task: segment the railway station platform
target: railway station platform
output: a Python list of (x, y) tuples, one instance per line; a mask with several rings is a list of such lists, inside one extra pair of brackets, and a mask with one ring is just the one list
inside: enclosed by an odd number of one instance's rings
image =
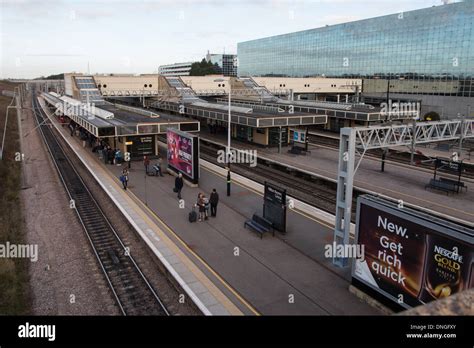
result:
[[(433, 171), (428, 169), (412, 167), (408, 165), (392, 162), (388, 156), (385, 166), (385, 172), (381, 173), (381, 164), (379, 159), (366, 156), (362, 161), (356, 173), (354, 180), (354, 186), (365, 191), (373, 192), (387, 196), (434, 212), (442, 216), (446, 216), (461, 220), (470, 225), (474, 225), (474, 180), (467, 178), (462, 178), (468, 187), (467, 191), (449, 195), (440, 191), (425, 190), (425, 186), (433, 176)], [(239, 149), (255, 149), (259, 158), (285, 164), (290, 167), (302, 170), (315, 175), (327, 178), (332, 181), (336, 180), (338, 164), (338, 149), (327, 147), (323, 145), (309, 146), (310, 153), (306, 155), (296, 155), (288, 153), (288, 148), (283, 147), (280, 154), (277, 148), (265, 148), (233, 140), (232, 147)], [(225, 145), (227, 137), (201, 132), (201, 139)]]
[[(120, 182), (107, 169), (104, 164), (100, 162), (89, 147), (84, 147), (79, 138), (69, 134), (66, 127), (62, 127), (40, 99), (41, 106), (63, 138), (69, 145), (92, 174), (100, 185), (161, 262), (174, 279), (184, 291), (188, 298), (192, 300), (204, 315), (234, 315), (251, 314), (247, 311), (239, 309), (229, 297), (230, 295), (223, 292), (214, 285), (212, 278), (197, 266), (185, 249), (180, 247), (180, 241), (170, 237), (166, 232), (167, 226), (157, 221), (144, 210), (142, 204), (131, 195), (122, 190)], [(133, 250), (129, 251), (133, 256)]]
[[(85, 159), (95, 176), (103, 182), (103, 187), (119, 197), (116, 202), (144, 233), (142, 237), (147, 238), (153, 250), (160, 251), (159, 241), (169, 241), (167, 248), (176, 254), (160, 253), (163, 260), (179, 271), (187, 266), (187, 276), (198, 274), (202, 287), (195, 282), (190, 283), (182, 276), (185, 285), (196, 290), (196, 297), (200, 296), (199, 290), (211, 295), (215, 299), (201, 299), (209, 304), (207, 308), (217, 314), (312, 315), (376, 315), (381, 313), (349, 292), (350, 270), (333, 267), (330, 259), (324, 257), (324, 245), (332, 243), (333, 234), (331, 226), (294, 211), (288, 213), (287, 234), (274, 236), (267, 234), (261, 239), (253, 232), (244, 228), (244, 223), (255, 212), (261, 212), (263, 198), (256, 190), (233, 183), (231, 197), (226, 196), (226, 179), (211, 169), (201, 166), (201, 176), (198, 188), (184, 187), (182, 194), (186, 204), (182, 209), (173, 190), (174, 176), (166, 175), (162, 177), (146, 176), (142, 162), (132, 162), (129, 177), (129, 187), (126, 192), (120, 188), (118, 179), (123, 166), (106, 165), (87, 147), (83, 148), (78, 139), (63, 132), (78, 154)], [(219, 192), (220, 198), (216, 217), (202, 222), (188, 223), (188, 214), (197, 197), (198, 192), (209, 194), (214, 187)], [(186, 257), (183, 268), (174, 266), (181, 253)], [(149, 224), (151, 231), (141, 223)]]

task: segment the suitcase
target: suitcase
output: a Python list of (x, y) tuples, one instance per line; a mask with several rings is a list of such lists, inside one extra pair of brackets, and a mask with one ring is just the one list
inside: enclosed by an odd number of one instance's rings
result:
[(197, 214), (193, 206), (193, 210), (190, 212), (189, 213), (188, 219), (190, 223), (196, 222), (197, 220)]

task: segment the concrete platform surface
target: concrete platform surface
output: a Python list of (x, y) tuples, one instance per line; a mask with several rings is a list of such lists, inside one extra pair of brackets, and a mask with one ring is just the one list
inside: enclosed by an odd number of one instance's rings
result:
[[(232, 185), (232, 194), (228, 198), (225, 193), (225, 178), (201, 167), (201, 177), (198, 189), (185, 186), (182, 194), (185, 204), (185, 208), (180, 208), (178, 199), (172, 189), (175, 178), (169, 175), (162, 177), (145, 176), (143, 165), (139, 162), (133, 162), (130, 174), (129, 190), (138, 197), (194, 251), (246, 300), (262, 314), (270, 315), (295, 314), (310, 315), (314, 314), (323, 315), (334, 314), (347, 315), (380, 314), (349, 292), (350, 270), (333, 267), (330, 260), (324, 257), (324, 245), (332, 242), (333, 235), (331, 228), (294, 212), (288, 214), (288, 231), (286, 235), (277, 237), (267, 234), (261, 239), (253, 232), (244, 228), (244, 221), (250, 218), (254, 212), (261, 212), (263, 199), (259, 194), (236, 184)], [(189, 224), (187, 217), (192, 206), (196, 201), (198, 192), (210, 193), (215, 187), (220, 195), (217, 217), (201, 222)], [(106, 166), (118, 178), (122, 169), (121, 166)]]

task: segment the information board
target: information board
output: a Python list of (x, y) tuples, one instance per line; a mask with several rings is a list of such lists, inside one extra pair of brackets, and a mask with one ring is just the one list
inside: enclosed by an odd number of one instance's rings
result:
[(263, 217), (272, 222), (275, 230), (285, 233), (286, 231), (286, 190), (282, 189), (271, 184), (265, 181), (264, 188), (264, 198), (263, 213)]

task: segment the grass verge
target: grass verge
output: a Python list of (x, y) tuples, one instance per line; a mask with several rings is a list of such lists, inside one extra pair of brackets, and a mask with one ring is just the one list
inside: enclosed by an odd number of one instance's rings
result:
[[(26, 244), (26, 233), (23, 221), (23, 208), (20, 197), (21, 183), (21, 167), (20, 162), (15, 161), (15, 153), (19, 152), (18, 127), (15, 109), (10, 109), (9, 113), (3, 158), (0, 162), (0, 244), (5, 245), (7, 241), (11, 244)], [(10, 258), (0, 257), (0, 315), (26, 315), (30, 313), (30, 289), (28, 272), (30, 260), (23, 258)], [(7, 107), (13, 98), (0, 95), (0, 143), (4, 132)], [(15, 84), (0, 81), (0, 89), (14, 90)]]

